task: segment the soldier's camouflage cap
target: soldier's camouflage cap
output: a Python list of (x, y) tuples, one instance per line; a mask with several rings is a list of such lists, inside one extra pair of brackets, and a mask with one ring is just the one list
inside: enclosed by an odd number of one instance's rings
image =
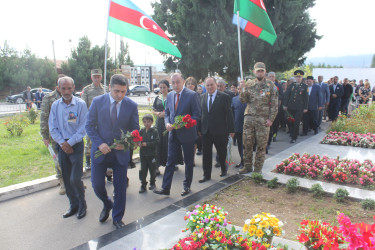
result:
[(266, 70), (266, 67), (264, 63), (262, 62), (257, 62), (256, 64), (255, 62), (254, 69), (255, 71), (260, 70)]
[(92, 69), (91, 71), (91, 75), (102, 75), (102, 70), (100, 69)]
[(304, 74), (305, 73), (301, 70), (297, 70), (294, 72), (294, 76), (303, 76)]

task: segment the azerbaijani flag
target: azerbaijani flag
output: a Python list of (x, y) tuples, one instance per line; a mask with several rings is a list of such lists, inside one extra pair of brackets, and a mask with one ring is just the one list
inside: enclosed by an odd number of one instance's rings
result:
[(273, 45), (277, 37), (275, 31), (267, 13), (263, 0), (235, 0), (234, 9), (234, 13), (232, 21), (233, 24), (237, 25), (237, 9), (239, 12), (239, 20), (241, 29)]
[(142, 43), (155, 48), (161, 51), (175, 56), (181, 58), (181, 54), (177, 47), (172, 42), (156, 22), (149, 16), (129, 0), (111, 0), (110, 5), (108, 21), (108, 30), (119, 35), (123, 36)]

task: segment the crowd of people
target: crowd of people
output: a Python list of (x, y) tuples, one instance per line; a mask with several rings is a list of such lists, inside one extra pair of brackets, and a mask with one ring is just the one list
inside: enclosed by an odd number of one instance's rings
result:
[[(294, 77), (286, 81), (278, 81), (274, 72), (267, 73), (265, 63), (257, 62), (253, 68), (254, 79), (231, 83), (229, 88), (225, 80), (209, 77), (198, 82), (194, 77), (185, 78), (179, 73), (172, 74), (171, 78), (159, 81), (160, 95), (155, 98), (151, 114), (147, 114), (142, 117), (143, 128), (140, 130), (137, 104), (126, 96), (129, 82), (122, 74), (116, 74), (111, 77), (108, 92), (101, 83), (102, 73), (100, 69), (91, 70), (92, 83), (85, 87), (81, 98), (74, 96), (75, 85), (73, 78), (60, 74), (54, 91), (44, 96), (41, 106), (41, 135), (46, 146), (52, 145), (60, 161), (55, 165), (57, 177), (60, 181), (60, 194), (66, 194), (69, 200), (69, 209), (62, 216), (66, 218), (76, 214), (78, 219), (85, 217), (87, 206), (85, 199), (85, 187), (81, 179), (83, 174), (83, 159), (86, 159), (85, 170), (91, 172), (92, 187), (96, 195), (103, 203), (103, 208), (99, 216), (100, 223), (106, 221), (112, 211), (113, 224), (117, 229), (126, 226), (122, 221), (125, 212), (126, 198), (126, 190), (129, 183), (126, 169), (135, 167), (132, 158), (133, 148), (125, 151), (123, 145), (113, 143), (121, 138), (122, 132), (138, 130), (143, 139), (139, 145), (141, 166), (139, 171), (140, 193), (150, 190), (159, 195), (169, 195), (175, 170), (177, 165), (185, 165), (185, 173), (181, 196), (188, 195), (191, 191), (196, 155), (202, 155), (202, 178), (199, 183), (210, 181), (213, 173), (213, 165), (220, 170), (219, 177), (225, 177), (228, 172), (228, 144), (232, 143), (237, 146), (241, 160), (235, 166), (241, 174), (252, 172), (261, 172), (271, 142), (276, 141), (279, 128), (288, 128), (291, 143), (295, 143), (298, 137), (307, 135), (310, 130), (318, 134), (322, 121), (328, 116), (329, 120), (335, 121), (340, 113), (347, 115), (359, 105), (367, 104), (373, 96), (369, 83), (360, 81), (358, 87), (354, 82), (345, 78), (342, 85), (336, 75), (324, 83), (322, 75), (315, 79), (311, 76), (304, 77), (303, 70), (295, 70)], [(175, 126), (176, 120), (188, 114), (198, 125), (189, 128)], [(113, 183), (114, 189), (113, 197), (109, 196), (106, 189), (106, 181)], [(160, 188), (156, 185), (156, 176), (161, 174), (160, 167), (165, 167)], [(213, 145), (216, 150), (216, 157), (213, 157)], [(82, 140), (86, 136), (86, 146)], [(302, 121), (302, 133), (299, 132)], [(96, 157), (98, 150), (101, 155)], [(171, 85), (173, 90), (169, 91)]]

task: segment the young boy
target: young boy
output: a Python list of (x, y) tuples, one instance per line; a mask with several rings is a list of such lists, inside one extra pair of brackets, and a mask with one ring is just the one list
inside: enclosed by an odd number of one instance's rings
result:
[(159, 140), (158, 132), (156, 128), (151, 127), (153, 123), (153, 116), (150, 114), (145, 114), (142, 119), (144, 126), (140, 131), (140, 136), (142, 136), (143, 140), (140, 146), (140, 154), (141, 168), (139, 172), (139, 176), (141, 183), (141, 187), (138, 193), (144, 193), (146, 190), (147, 183), (146, 179), (148, 170), (150, 173), (150, 183), (149, 190), (153, 190), (155, 187), (155, 180), (156, 176), (155, 167), (156, 145), (157, 147)]

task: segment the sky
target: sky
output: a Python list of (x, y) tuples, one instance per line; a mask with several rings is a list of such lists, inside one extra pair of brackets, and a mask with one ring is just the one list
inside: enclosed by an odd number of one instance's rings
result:
[[(23, 0), (11, 1), (1, 2), (0, 15), (0, 47), (3, 47), (5, 40), (12, 47), (20, 51), (28, 48), (38, 56), (53, 59), (53, 53), (52, 40), (54, 45), (56, 59), (65, 60), (70, 56), (70, 51), (77, 46), (80, 37), (87, 35), (93, 45), (102, 45), (105, 41), (109, 0), (66, 0), (62, 1), (40, 0)], [(375, 22), (373, 15), (375, 0), (316, 0), (316, 5), (308, 11), (317, 24), (318, 35), (323, 35), (322, 39), (317, 42), (315, 47), (306, 55), (310, 58), (315, 57), (332, 57), (350, 55), (375, 54), (375, 48), (374, 44), (375, 34), (373, 30)], [(124, 41), (129, 43), (130, 55), (136, 65), (155, 64), (163, 64), (163, 58), (157, 50), (137, 42), (124, 38)], [(120, 37), (108, 31), (108, 39), (113, 58), (115, 49), (118, 53)], [(152, 14), (151, 0), (133, 0), (136, 5), (151, 16)]]

